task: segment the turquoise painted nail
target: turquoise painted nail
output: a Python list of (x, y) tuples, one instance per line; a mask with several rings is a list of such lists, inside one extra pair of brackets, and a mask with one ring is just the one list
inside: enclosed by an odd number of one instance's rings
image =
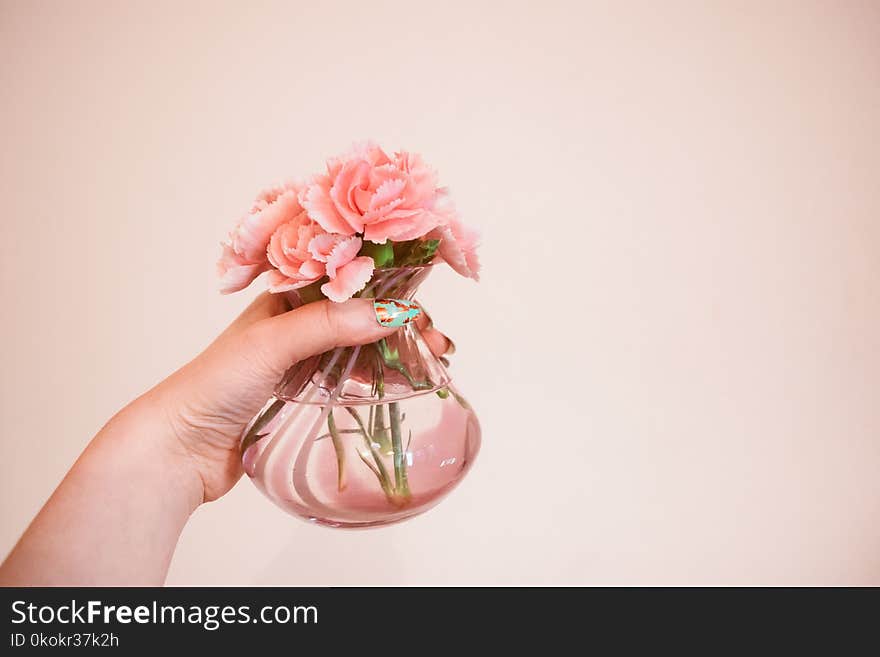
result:
[(386, 327), (401, 327), (410, 323), (423, 313), (421, 308), (412, 302), (401, 300), (387, 298), (374, 300), (373, 305), (377, 320), (380, 325)]

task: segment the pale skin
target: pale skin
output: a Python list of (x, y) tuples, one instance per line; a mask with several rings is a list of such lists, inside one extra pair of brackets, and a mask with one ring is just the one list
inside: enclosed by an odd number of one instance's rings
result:
[[(192, 512), (200, 505), (217, 499), (229, 491), (242, 475), (237, 444), (244, 428), (266, 401), (284, 371), (295, 362), (333, 348), (373, 342), (396, 331), (377, 324), (370, 300), (356, 298), (341, 304), (321, 301), (290, 311), (282, 297), (266, 293), (258, 297), (209, 347), (187, 364), (117, 413), (93, 438), (0, 567), (0, 586), (111, 585), (162, 585), (180, 534)], [(431, 350), (438, 355), (446, 352), (451, 343), (422, 315), (418, 324)]]

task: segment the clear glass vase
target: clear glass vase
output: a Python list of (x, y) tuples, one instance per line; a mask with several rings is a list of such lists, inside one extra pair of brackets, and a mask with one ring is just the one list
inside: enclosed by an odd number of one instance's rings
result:
[[(242, 436), (241, 449), (244, 470), (263, 493), (283, 509), (306, 520), (331, 527), (372, 527), (398, 522), (421, 513), (436, 505), (465, 475), (478, 452), (481, 439), (480, 425), (471, 407), (453, 386), (443, 361), (431, 352), (415, 324), (408, 324), (384, 340), (366, 346), (339, 348), (298, 363), (289, 369), (260, 413), (252, 420)], [(417, 289), (430, 272), (431, 266), (379, 269), (360, 296), (412, 300)], [(294, 308), (307, 301), (296, 291), (289, 295)]]

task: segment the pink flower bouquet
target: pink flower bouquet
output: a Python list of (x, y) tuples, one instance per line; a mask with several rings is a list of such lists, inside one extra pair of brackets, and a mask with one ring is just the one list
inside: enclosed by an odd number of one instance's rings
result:
[(438, 187), (436, 174), (419, 155), (401, 151), (390, 156), (374, 143), (354, 147), (350, 153), (328, 161), (326, 173), (318, 174), (305, 183), (288, 183), (263, 191), (223, 244), (223, 251), (218, 266), (223, 294), (245, 289), (260, 274), (267, 271), (268, 285), (271, 292), (284, 292), (316, 284), (324, 297), (339, 302), (358, 294), (374, 276), (375, 269), (421, 265), (443, 260), (462, 276), (478, 279), (477, 234), (462, 224), (443, 187)]
[[(445, 496), (464, 476), (477, 454), (481, 432), (474, 412), (452, 384), (444, 362), (429, 350), (414, 322), (371, 345), (341, 348), (291, 365), (274, 394), (244, 432), (241, 445), (243, 469), (270, 499), (295, 515), (333, 527), (366, 527), (396, 522), (425, 511)], [(303, 183), (282, 184), (262, 192), (224, 244), (218, 267), (222, 293), (240, 291), (265, 272), (270, 292), (283, 293), (293, 307), (325, 298), (340, 303), (354, 296), (374, 298), (380, 323), (385, 306), (412, 308), (414, 294), (434, 263), (444, 262), (461, 275), (478, 279), (477, 234), (462, 224), (433, 170), (417, 155), (401, 151), (390, 156), (374, 144), (366, 144), (328, 162), (326, 171)]]

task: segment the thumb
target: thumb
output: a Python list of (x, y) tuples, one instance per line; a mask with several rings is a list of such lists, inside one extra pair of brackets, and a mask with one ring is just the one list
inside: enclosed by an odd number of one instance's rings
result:
[(269, 368), (280, 375), (294, 363), (337, 347), (360, 345), (371, 343), (392, 334), (399, 328), (415, 320), (422, 314), (422, 309), (412, 302), (390, 299), (377, 300), (357, 298), (340, 303), (325, 300), (307, 304), (289, 312), (261, 320), (251, 325), (246, 331), (247, 347)]

